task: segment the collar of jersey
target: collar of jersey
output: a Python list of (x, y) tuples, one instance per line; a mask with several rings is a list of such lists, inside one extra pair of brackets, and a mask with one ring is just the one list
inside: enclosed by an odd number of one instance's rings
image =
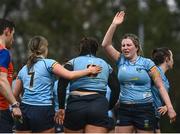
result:
[(131, 60), (128, 60), (129, 64), (133, 65), (136, 64), (137, 61), (139, 60), (140, 56), (137, 56), (136, 60), (132, 63), (132, 62), (129, 61)]

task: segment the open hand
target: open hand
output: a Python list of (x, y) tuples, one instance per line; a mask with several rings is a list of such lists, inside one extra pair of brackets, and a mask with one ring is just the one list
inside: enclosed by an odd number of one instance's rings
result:
[(12, 109), (12, 117), (16, 120), (21, 122), (22, 124), (23, 120), (21, 111), (19, 107), (16, 107)]
[(176, 118), (176, 113), (173, 108), (169, 108), (168, 111), (168, 115), (170, 119), (170, 123), (171, 123), (175, 122)]
[(164, 115), (167, 111), (167, 107), (165, 106), (160, 106), (162, 107), (158, 107), (158, 112), (162, 115)]
[(102, 69), (102, 67), (95, 65), (89, 65), (88, 68), (90, 70), (90, 74), (94, 75), (100, 73)]
[(112, 23), (117, 25), (121, 24), (124, 20), (124, 15), (125, 15), (124, 11), (119, 11), (121, 12), (117, 12), (114, 18)]
[(65, 114), (65, 110), (63, 109), (59, 109), (55, 114), (55, 115), (54, 119), (57, 124), (59, 124), (63, 125), (64, 121)]
[(21, 117), (22, 115), (21, 111), (19, 107), (15, 107), (17, 108), (13, 108), (12, 111), (12, 116), (15, 117)]

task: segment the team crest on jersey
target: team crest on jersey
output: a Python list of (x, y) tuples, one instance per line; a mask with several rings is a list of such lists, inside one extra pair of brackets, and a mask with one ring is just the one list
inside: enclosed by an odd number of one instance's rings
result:
[(140, 73), (142, 70), (142, 68), (136, 68), (136, 71)]

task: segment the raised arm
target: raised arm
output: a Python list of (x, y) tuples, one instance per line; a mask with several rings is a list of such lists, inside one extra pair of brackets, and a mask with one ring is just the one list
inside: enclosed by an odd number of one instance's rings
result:
[(63, 77), (67, 79), (71, 79), (70, 80), (78, 78), (89, 75), (90, 74), (97, 74), (101, 72), (101, 67), (97, 66), (90, 66), (86, 69), (77, 71), (70, 71), (66, 69), (61, 65), (60, 64), (56, 64), (53, 68), (53, 73), (59, 76), (59, 77)]
[(111, 58), (116, 61), (117, 61), (120, 56), (120, 52), (115, 49), (112, 44), (112, 39), (115, 31), (118, 25), (119, 25), (123, 22), (125, 13), (123, 12), (125, 11), (120, 11), (122, 12), (117, 12), (112, 22), (112, 23), (106, 33), (102, 43), (102, 46), (107, 54)]
[(150, 76), (151, 75), (156, 87), (158, 88), (156, 89), (159, 89), (160, 94), (165, 103), (167, 107), (168, 115), (170, 119), (170, 122), (174, 122), (176, 118), (176, 112), (175, 112), (173, 107), (169, 96), (167, 91), (164, 86), (162, 80), (158, 71), (156, 67), (153, 67), (150, 72)]

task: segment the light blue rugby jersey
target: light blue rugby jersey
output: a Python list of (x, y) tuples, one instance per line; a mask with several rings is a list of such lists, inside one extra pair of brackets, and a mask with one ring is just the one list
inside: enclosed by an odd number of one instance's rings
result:
[(112, 71), (112, 69), (110, 65), (106, 63), (103, 59), (98, 58), (92, 55), (87, 55), (85, 56), (80, 56), (73, 59), (69, 61), (69, 65), (70, 63), (73, 67), (74, 72), (75, 71), (78, 70), (82, 70), (86, 68), (87, 68), (87, 66), (91, 64), (100, 66), (101, 67), (102, 67), (101, 73), (100, 73), (95, 76), (88, 76), (82, 77), (73, 81), (70, 82), (70, 91), (72, 91), (78, 89), (82, 89), (96, 91), (102, 91), (106, 92), (108, 80), (109, 75)]
[(120, 102), (125, 103), (146, 103), (151, 102), (153, 101), (152, 97), (151, 88), (151, 79), (148, 73), (153, 66), (155, 66), (154, 62), (152, 60), (139, 56), (137, 58), (135, 62), (136, 63), (132, 63), (127, 59), (125, 58), (123, 54), (121, 54), (121, 55), (117, 62), (118, 70), (118, 77), (120, 84), (121, 91), (120, 94)]
[[(154, 84), (152, 86), (152, 92), (154, 101), (154, 105), (156, 110), (156, 116), (159, 117), (160, 117), (160, 113), (157, 112), (157, 108), (163, 106), (164, 104), (162, 100), (161, 96), (158, 89), (156, 88)], [(169, 82), (163, 71), (161, 67), (157, 67), (159, 72), (160, 72), (160, 75), (162, 79), (164, 85), (167, 91), (169, 92), (169, 88), (170, 88)]]
[[(55, 75), (53, 75), (52, 68), (57, 62), (55, 60), (49, 59), (39, 59), (34, 65), (31, 69), (30, 72), (33, 72), (28, 74), (28, 70), (26, 65), (22, 68), (18, 74), (18, 79), (20, 79), (21, 80), (23, 84), (23, 88), (24, 92), (22, 98), (22, 102), (26, 104), (35, 105), (52, 105), (53, 103), (53, 90), (54, 82), (56, 79)], [(30, 81), (32, 81), (33, 79), (33, 84), (31, 83), (30, 85)]]

